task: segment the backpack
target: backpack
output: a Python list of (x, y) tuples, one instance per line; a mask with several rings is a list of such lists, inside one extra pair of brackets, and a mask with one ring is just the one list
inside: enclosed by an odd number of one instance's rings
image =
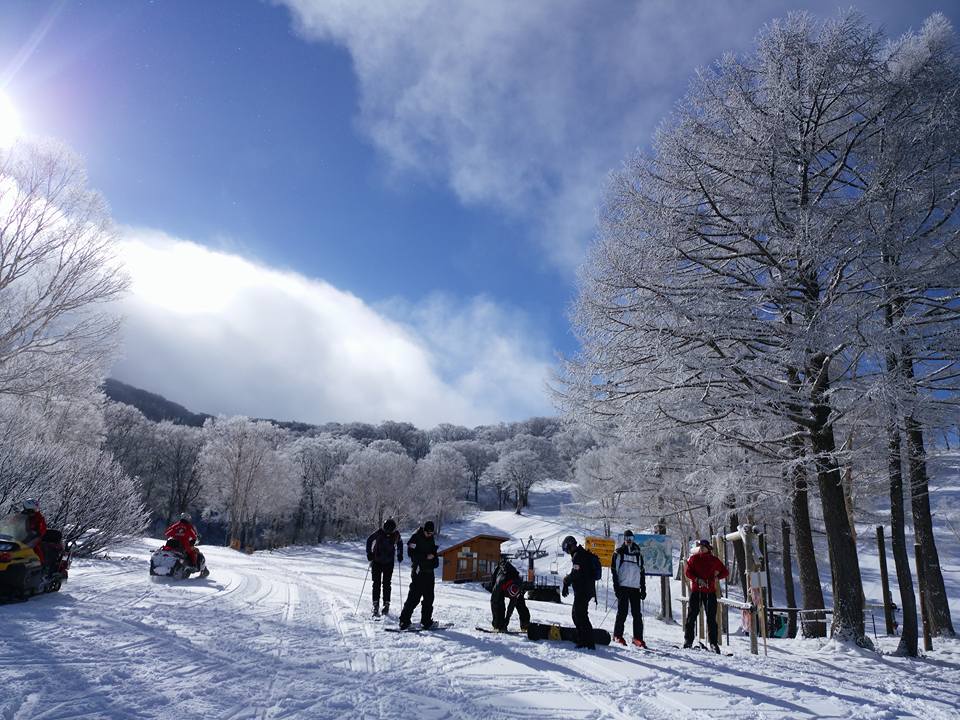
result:
[(590, 551), (586, 551), (589, 556), (593, 573), (593, 581), (599, 581), (602, 579), (602, 565), (598, 556)]

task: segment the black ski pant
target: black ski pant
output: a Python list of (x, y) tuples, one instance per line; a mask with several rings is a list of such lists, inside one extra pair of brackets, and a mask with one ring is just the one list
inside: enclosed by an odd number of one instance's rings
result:
[(374, 561), (371, 563), (372, 589), (372, 600), (374, 607), (378, 606), (381, 595), (381, 587), (384, 605), (390, 605), (392, 576), (394, 569), (394, 563), (381, 563)]
[(701, 607), (704, 607), (706, 616), (709, 642), (712, 645), (718, 645), (717, 602), (717, 597), (715, 593), (692, 592), (689, 600), (684, 631), (685, 645), (692, 644), (694, 638), (695, 626)]
[(593, 628), (589, 618), (589, 603), (592, 598), (588, 593), (575, 593), (574, 598), (572, 612), (572, 619), (576, 627), (578, 636), (577, 645), (580, 646), (594, 647), (594, 643)]
[(643, 622), (641, 608), (640, 588), (620, 587), (617, 593), (618, 606), (613, 636), (622, 637), (624, 632), (625, 622), (628, 611), (630, 612), (633, 622), (633, 639), (638, 640), (643, 640)]
[(505, 595), (499, 588), (495, 588), (491, 598), (492, 624), (494, 628), (506, 630), (510, 620), (513, 610), (516, 609), (520, 622), (521, 628), (528, 627), (530, 620), (530, 614), (526, 604), (522, 593), (516, 598), (511, 598), (509, 608), (505, 608)]
[(416, 606), (422, 602), (421, 611), (421, 624), (429, 624), (432, 620), (434, 597), (434, 574), (430, 571), (418, 572), (419, 568), (415, 568), (411, 576), (408, 594), (399, 619), (400, 624), (409, 623)]

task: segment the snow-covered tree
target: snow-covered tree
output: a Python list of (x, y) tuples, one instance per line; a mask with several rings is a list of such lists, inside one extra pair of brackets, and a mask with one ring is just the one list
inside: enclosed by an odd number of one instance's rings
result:
[(114, 232), (103, 198), (86, 187), (87, 178), (79, 159), (63, 146), (55, 143), (20, 141), (0, 150), (0, 309), (0, 394), (71, 397), (99, 384), (114, 349), (118, 319), (109, 304), (124, 292), (128, 283), (113, 256)]
[(470, 477), (470, 472), (464, 456), (448, 444), (436, 447), (416, 464), (416, 495), (426, 517), (433, 517), (438, 535), (445, 520), (457, 517)]

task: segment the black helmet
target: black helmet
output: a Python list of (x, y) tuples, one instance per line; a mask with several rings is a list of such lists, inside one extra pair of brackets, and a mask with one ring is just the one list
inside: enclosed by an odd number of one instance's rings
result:
[(435, 529), (434, 523), (429, 520), (423, 524), (423, 528), (424, 532), (433, 533)]
[(187, 512), (183, 512), (179, 514), (179, 519), (182, 521), (188, 522), (192, 522), (192, 518), (191, 518), (190, 514), (186, 513)]
[(572, 536), (566, 536), (562, 542), (561, 547), (563, 551), (568, 553), (573, 551), (578, 545), (576, 538)]
[(386, 532), (391, 533), (396, 530), (397, 525), (395, 521), (391, 518), (386, 520), (383, 525), (383, 528)]

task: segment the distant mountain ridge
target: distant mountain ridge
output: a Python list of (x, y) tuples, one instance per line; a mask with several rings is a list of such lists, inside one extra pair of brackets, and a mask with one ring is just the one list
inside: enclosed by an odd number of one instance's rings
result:
[(157, 422), (168, 420), (178, 424), (201, 427), (207, 418), (213, 416), (203, 413), (194, 413), (178, 403), (173, 402), (160, 395), (136, 387), (108, 377), (104, 382), (102, 388), (109, 399), (136, 407), (146, 417), (152, 421)]

